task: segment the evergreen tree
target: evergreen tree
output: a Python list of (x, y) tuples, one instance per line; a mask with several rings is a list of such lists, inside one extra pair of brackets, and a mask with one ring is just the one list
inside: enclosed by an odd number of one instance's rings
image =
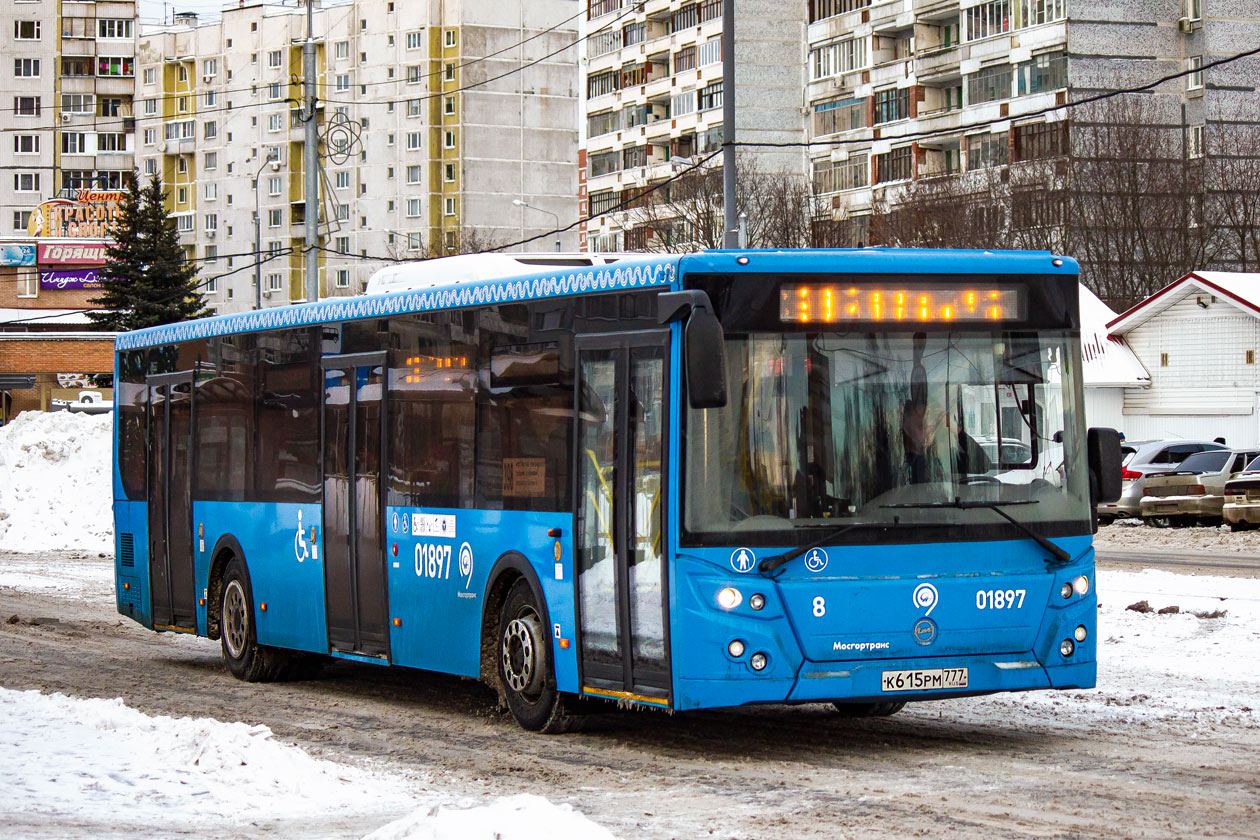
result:
[(106, 247), (107, 264), (99, 273), (102, 294), (89, 302), (105, 310), (87, 313), (99, 330), (126, 331), (208, 316), (196, 276), (199, 268), (188, 260), (180, 243), (175, 220), (167, 214), (161, 177), (155, 174), (145, 186), (133, 185), (126, 193), (118, 221), (112, 232), (113, 243)]

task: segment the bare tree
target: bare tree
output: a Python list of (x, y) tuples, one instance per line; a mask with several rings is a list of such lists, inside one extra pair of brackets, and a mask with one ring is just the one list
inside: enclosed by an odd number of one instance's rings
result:
[(1260, 125), (1253, 122), (1230, 121), (1213, 125), (1214, 134), (1210, 139), (1207, 181), (1207, 210), (1215, 224), (1220, 249), (1215, 262), (1223, 269), (1247, 272), (1260, 270)]

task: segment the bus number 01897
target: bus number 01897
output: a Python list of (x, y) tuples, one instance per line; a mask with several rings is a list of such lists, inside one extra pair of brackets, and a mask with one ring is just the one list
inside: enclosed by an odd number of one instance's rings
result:
[(1014, 590), (1010, 589), (1004, 590), (978, 590), (976, 594), (976, 608), (980, 610), (991, 609), (1018, 609), (1022, 607), (1026, 593), (1025, 589)]
[(449, 579), (452, 549), (449, 545), (422, 544), (416, 544), (415, 553), (415, 571), (417, 576), (435, 579)]

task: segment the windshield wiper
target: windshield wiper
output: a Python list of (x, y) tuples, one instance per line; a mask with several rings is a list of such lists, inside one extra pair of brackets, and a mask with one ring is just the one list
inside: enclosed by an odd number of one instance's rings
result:
[(1039, 500), (987, 501), (964, 501), (957, 497), (951, 502), (898, 503), (881, 505), (882, 508), (903, 509), (925, 509), (950, 508), (963, 510), (976, 509), (989, 509), (1008, 521), (1050, 553), (1060, 565), (1067, 565), (1071, 560), (1071, 555), (1065, 550), (1033, 530), (1026, 524), (1008, 514), (1002, 507), (1007, 506), (1038, 504)]
[(826, 533), (823, 537), (813, 542), (787, 551), (781, 554), (765, 558), (758, 563), (758, 571), (763, 574), (774, 571), (794, 559), (813, 549), (818, 548), (855, 529), (862, 528), (890, 528), (901, 527), (902, 523), (895, 521), (891, 523), (867, 522), (854, 523)]

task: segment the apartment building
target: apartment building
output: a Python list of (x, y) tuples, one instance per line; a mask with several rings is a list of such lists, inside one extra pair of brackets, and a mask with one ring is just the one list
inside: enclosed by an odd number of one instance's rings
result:
[[(651, 241), (660, 232), (642, 224), (635, 208), (643, 191), (683, 171), (722, 147), (723, 133), (722, 0), (588, 0), (583, 33), (583, 139), (579, 155), (583, 181), (580, 194), (587, 220), (582, 224), (582, 249), (594, 251), (655, 250), (662, 244)], [(802, 91), (804, 87), (805, 26), (804, 4), (739, 0), (735, 33), (737, 141), (799, 144), (804, 138)], [(801, 149), (766, 146), (740, 149), (762, 171), (804, 174), (806, 159)], [(720, 155), (709, 166), (721, 166)]]
[[(457, 0), (417, 4), (400, 0), (349, 0), (316, 4), (313, 13), (318, 72), (316, 109), (320, 132), (319, 269), (321, 296), (355, 295), (386, 258), (405, 259), (503, 245), (577, 221), (577, 170), (572, 151), (577, 141), (576, 51), (577, 5), (571, 0)], [(180, 14), (173, 25), (142, 28), (137, 56), (137, 156), (142, 176), (160, 172), (170, 192), (169, 202), (190, 255), (200, 259), (209, 304), (223, 313), (302, 300), (305, 203), (302, 50), (307, 31), (307, 8), (243, 2), (211, 22)], [(254, 252), (274, 256), (261, 266), (261, 289), (254, 286)], [(570, 250), (576, 246), (576, 231), (559, 235)], [(550, 238), (526, 248), (550, 247)]]
[[(867, 245), (871, 211), (895, 206), (913, 183), (943, 175), (977, 180), (998, 175), (1004, 182), (1023, 165), (1063, 159), (1081, 140), (1078, 127), (1102, 112), (1053, 108), (1091, 95), (1143, 84), (1183, 70), (1199, 71), (1158, 84), (1143, 96), (1141, 120), (1155, 122), (1183, 141), (1188, 158), (1210, 154), (1212, 125), (1256, 118), (1260, 67), (1255, 58), (1202, 72), (1197, 69), (1217, 58), (1255, 47), (1260, 5), (1196, 0), (1113, 4), (1090, 0), (850, 0), (810, 0), (808, 7), (808, 137), (813, 141), (809, 167), (823, 202), (818, 225), (828, 245)], [(1047, 185), (1029, 182), (1017, 188), (1026, 199), (1008, 219), (992, 219), (995, 226), (1053, 224), (1061, 207), (1035, 199)]]

